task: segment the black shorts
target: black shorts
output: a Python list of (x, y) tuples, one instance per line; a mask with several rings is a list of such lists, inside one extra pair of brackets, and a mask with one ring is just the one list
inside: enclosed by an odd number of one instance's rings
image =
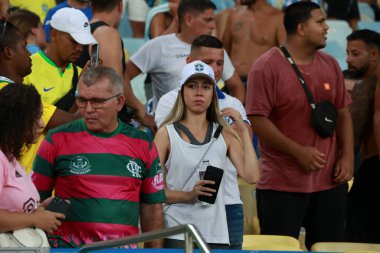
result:
[(348, 200), (346, 235), (346, 240), (352, 242), (375, 243), (380, 243), (380, 203), (379, 199), (380, 195), (380, 168), (379, 155), (363, 160), (363, 161), (355, 177), (353, 185), (349, 193)]
[(261, 234), (276, 235), (284, 235), (291, 236), (298, 239), (301, 227), (305, 228), (306, 232), (305, 245), (309, 250), (315, 242), (332, 242), (343, 241), (344, 237), (344, 226), (346, 210), (348, 185), (346, 183), (331, 189), (323, 191), (311, 193), (301, 193), (283, 192), (271, 190), (256, 190), (258, 214), (261, 230)]

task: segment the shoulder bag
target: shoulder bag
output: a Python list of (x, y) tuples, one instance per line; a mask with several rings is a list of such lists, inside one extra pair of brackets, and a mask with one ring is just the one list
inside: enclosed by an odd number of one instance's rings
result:
[(312, 110), (312, 126), (321, 137), (325, 138), (333, 136), (337, 122), (338, 118), (338, 112), (335, 107), (332, 103), (326, 100), (316, 103), (311, 93), (306, 84), (306, 83), (294, 61), (286, 48), (282, 44), (280, 47), (286, 58), (293, 68), (306, 94), (308, 101), (311, 106)]

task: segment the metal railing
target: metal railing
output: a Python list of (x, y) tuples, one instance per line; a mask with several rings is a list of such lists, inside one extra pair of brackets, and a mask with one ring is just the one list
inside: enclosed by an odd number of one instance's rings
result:
[(190, 224), (185, 225), (181, 225), (174, 227), (167, 228), (160, 230), (148, 232), (142, 234), (121, 238), (104, 241), (94, 242), (96, 243), (87, 244), (82, 247), (79, 252), (84, 252), (83, 253), (94, 250), (98, 250), (132, 244), (143, 242), (151, 241), (179, 234), (185, 234), (185, 252), (188, 253), (193, 252), (193, 240), (200, 250), (204, 253), (211, 253), (210, 249), (196, 227)]

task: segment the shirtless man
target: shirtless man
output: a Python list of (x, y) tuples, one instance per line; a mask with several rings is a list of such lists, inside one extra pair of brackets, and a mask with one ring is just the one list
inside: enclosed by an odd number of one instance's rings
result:
[(364, 29), (355, 31), (347, 37), (347, 61), (349, 69), (356, 78), (361, 79), (354, 87), (352, 94), (353, 103), (350, 107), (350, 111), (353, 119), (355, 143), (356, 150), (360, 152), (360, 156), (362, 163), (357, 171), (351, 191), (349, 192), (347, 213), (346, 232), (346, 240), (353, 242), (380, 243), (380, 234), (379, 230), (380, 220), (379, 212), (380, 206), (378, 199), (380, 195), (380, 188), (378, 182), (380, 175), (380, 164), (379, 160), (380, 146), (380, 79), (378, 78), (380, 74), (380, 34), (373, 31)]
[(236, 9), (241, 8), (245, 10), (248, 7), (245, 5), (241, 5), (241, 0), (235, 0), (235, 7), (224, 9), (217, 13), (217, 15), (215, 15), (215, 21), (216, 27), (213, 33), (214, 36), (221, 40), (223, 39), (223, 35), (226, 28), (228, 19), (231, 11), (236, 11)]
[[(208, 34), (210, 35), (215, 28), (214, 13), (216, 6), (209, 0), (181, 0), (178, 7), (178, 19), (180, 26), (180, 32), (175, 34), (162, 35), (151, 40), (145, 44), (127, 61), (126, 74), (131, 80), (141, 73), (148, 73), (152, 76), (153, 99), (153, 105), (154, 111), (160, 97), (178, 86), (180, 74), (184, 66), (186, 65), (185, 58), (189, 55), (192, 41), (199, 35)], [(231, 95), (237, 97), (243, 104), (245, 97), (245, 88), (226, 53), (225, 56), (225, 64), (223, 74), (223, 80), (231, 92)]]
[(229, 54), (238, 74), (241, 78), (243, 82), (245, 82), (250, 69), (255, 60), (269, 49), (282, 43), (285, 39), (285, 30), (283, 24), (283, 16), (282, 12), (268, 4), (265, 0), (241, 0), (241, 4), (247, 5), (247, 9), (238, 8), (230, 12), (230, 13), (226, 28), (224, 32), (222, 41), (228, 54)]

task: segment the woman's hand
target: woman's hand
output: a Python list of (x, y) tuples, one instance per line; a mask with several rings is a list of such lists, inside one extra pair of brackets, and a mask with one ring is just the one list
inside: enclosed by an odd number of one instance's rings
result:
[(41, 207), (46, 208), (54, 198), (54, 196), (52, 196), (48, 198), (44, 200), (44, 201), (40, 203), (39, 207)]
[(215, 182), (214, 181), (206, 180), (200, 180), (198, 181), (197, 181), (193, 188), (193, 189), (190, 193), (190, 197), (189, 202), (194, 203), (198, 200), (198, 196), (212, 196), (212, 193), (214, 193), (217, 191), (215, 190), (204, 186), (207, 184), (215, 184)]
[(239, 134), (240, 138), (242, 134), (246, 129), (246, 124), (243, 120), (240, 113), (234, 109), (229, 107), (227, 107), (221, 110), (221, 114), (224, 118), (226, 116), (231, 118), (233, 120), (233, 124), (232, 122), (231, 127)]
[(66, 215), (59, 213), (51, 212), (46, 210), (42, 207), (40, 207), (32, 214), (34, 219), (34, 223), (33, 226), (37, 228), (39, 228), (49, 233), (51, 233), (55, 230), (61, 225), (61, 221), (58, 219), (64, 219)]

